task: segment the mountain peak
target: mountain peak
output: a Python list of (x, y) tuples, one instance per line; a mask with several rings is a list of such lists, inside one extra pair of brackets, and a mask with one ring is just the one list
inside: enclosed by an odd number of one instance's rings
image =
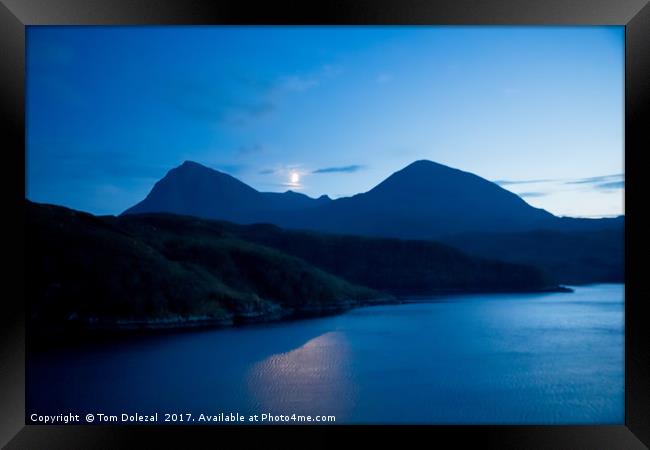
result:
[(390, 191), (394, 194), (401, 194), (409, 196), (417, 192), (421, 193), (422, 190), (442, 192), (454, 185), (463, 184), (467, 181), (468, 177), (479, 179), (476, 176), (451, 167), (428, 160), (423, 159), (415, 161), (403, 168), (395, 172), (367, 193), (374, 193)]
[(199, 176), (204, 177), (209, 177), (213, 179), (219, 179), (223, 181), (226, 179), (231, 179), (240, 183), (245, 184), (233, 176), (227, 173), (191, 160), (185, 160), (182, 164), (172, 169), (167, 173), (170, 175), (179, 175), (189, 177)]
[(175, 168), (176, 170), (180, 170), (184, 172), (187, 171), (201, 171), (210, 172), (218, 174), (224, 174), (224, 173), (212, 168), (191, 160), (185, 160), (183, 163)]
[(155, 212), (173, 212), (179, 214), (222, 218), (222, 211), (241, 211), (247, 205), (255, 203), (260, 196), (259, 192), (232, 176), (193, 161), (187, 160), (180, 165), (170, 170), (162, 179), (157, 182), (143, 201), (126, 210), (123, 214)]
[(405, 167), (429, 166), (440, 166), (441, 164), (435, 162), (427, 159), (421, 159), (413, 162), (407, 166)]
[(194, 167), (207, 168), (207, 167), (201, 164), (194, 161), (189, 160), (185, 160), (179, 167), (189, 168)]
[(459, 170), (430, 160), (422, 159), (421, 160), (417, 160), (408, 165), (399, 171), (424, 170), (439, 169), (448, 170)]

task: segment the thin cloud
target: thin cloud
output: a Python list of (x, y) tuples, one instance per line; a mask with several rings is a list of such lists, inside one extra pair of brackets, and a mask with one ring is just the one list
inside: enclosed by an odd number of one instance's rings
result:
[(537, 191), (533, 191), (535, 192), (524, 192), (517, 194), (521, 197), (530, 198), (543, 197), (548, 195), (548, 193)]
[(312, 171), (313, 174), (334, 173), (353, 173), (359, 171), (365, 167), (362, 165), (347, 165), (349, 166), (329, 167), (323, 168)]
[(510, 185), (530, 184), (545, 183), (554, 182), (559, 181), (554, 179), (531, 179), (527, 180), (496, 180), (493, 182), (501, 186)]
[(565, 184), (598, 184), (607, 183), (623, 178), (624, 174), (615, 174), (611, 175), (607, 175), (592, 177), (578, 179), (567, 181), (566, 180)]
[(300, 183), (295, 183), (287, 182), (285, 183), (281, 183), (282, 186), (289, 187), (293, 189), (301, 189), (305, 187)]
[(595, 186), (599, 189), (611, 190), (616, 189), (622, 189), (626, 186), (624, 181), (614, 181), (612, 182), (602, 183)]
[[(294, 189), (303, 189), (306, 187), (302, 182), (302, 177), (310, 173), (301, 169), (301, 164), (294, 164), (290, 165), (283, 165), (272, 168), (262, 169), (257, 173), (261, 175), (273, 175), (278, 178), (283, 178), (287, 181), (281, 181), (277, 185)], [(293, 175), (297, 175), (297, 181), (294, 180)]]
[(608, 188), (612, 189), (622, 187), (622, 181), (619, 180), (623, 178), (624, 174), (615, 174), (611, 175), (607, 175), (574, 179), (538, 179), (516, 180), (496, 180), (493, 182), (501, 186), (534, 184), (551, 183), (560, 183), (566, 185), (594, 185), (594, 187), (607, 189)]

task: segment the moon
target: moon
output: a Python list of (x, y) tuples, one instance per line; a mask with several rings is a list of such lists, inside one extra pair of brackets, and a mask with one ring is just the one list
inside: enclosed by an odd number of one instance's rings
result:
[(290, 182), (293, 184), (298, 184), (300, 180), (300, 175), (296, 172), (292, 172), (290, 175)]

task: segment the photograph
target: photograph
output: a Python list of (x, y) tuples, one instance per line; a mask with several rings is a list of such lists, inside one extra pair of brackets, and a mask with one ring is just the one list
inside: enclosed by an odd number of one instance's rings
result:
[(288, 425), (626, 425), (625, 251), (626, 27), (619, 25), (357, 25), (30, 25), (25, 28), (25, 151), (24, 244), (26, 329), (25, 423), (35, 425), (281, 426)]

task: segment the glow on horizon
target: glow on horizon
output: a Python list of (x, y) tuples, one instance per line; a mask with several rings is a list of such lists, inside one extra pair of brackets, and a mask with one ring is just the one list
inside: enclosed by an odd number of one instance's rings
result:
[(617, 216), (624, 212), (624, 28), (616, 26), (590, 27), (178, 27), (69, 27), (33, 26), (27, 27), (27, 197), (34, 201), (58, 204), (98, 214), (117, 214), (144, 198), (156, 181), (185, 160), (192, 160), (235, 176), (260, 191), (296, 190), (316, 198), (324, 193), (334, 198), (365, 192), (396, 171), (418, 159), (427, 159), (482, 176), (521, 196), (532, 205), (559, 215), (587, 217)]

